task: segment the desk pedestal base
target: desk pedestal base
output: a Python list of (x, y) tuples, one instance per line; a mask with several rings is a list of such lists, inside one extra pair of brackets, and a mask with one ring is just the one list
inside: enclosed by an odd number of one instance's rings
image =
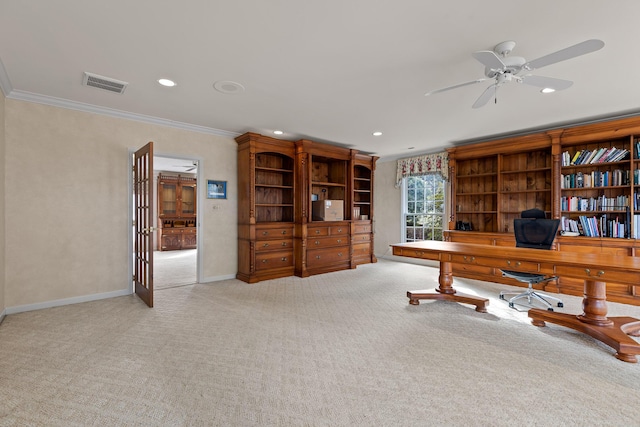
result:
[(451, 262), (441, 261), (438, 281), (440, 286), (436, 289), (437, 293), (433, 293), (426, 291), (408, 291), (407, 296), (411, 305), (419, 305), (419, 300), (423, 299), (434, 300), (444, 300), (465, 303), (475, 305), (478, 312), (486, 313), (489, 300), (487, 299), (465, 294), (459, 293), (453, 288), (453, 281), (452, 266)]
[(528, 315), (532, 320), (533, 325), (541, 327), (545, 326), (546, 321), (573, 329), (586, 334), (606, 344), (616, 350), (615, 357), (623, 361), (631, 363), (637, 363), (636, 355), (640, 353), (640, 344), (626, 334), (637, 334), (638, 324), (638, 319), (630, 317), (608, 317), (609, 325), (601, 325), (588, 323), (580, 319), (580, 316), (571, 314), (552, 312), (541, 309), (530, 309)]
[(408, 291), (407, 296), (409, 299), (409, 303), (413, 305), (419, 305), (419, 300), (443, 300), (471, 304), (476, 306), (476, 311), (486, 313), (489, 302), (490, 300), (462, 293), (434, 293), (426, 291)]

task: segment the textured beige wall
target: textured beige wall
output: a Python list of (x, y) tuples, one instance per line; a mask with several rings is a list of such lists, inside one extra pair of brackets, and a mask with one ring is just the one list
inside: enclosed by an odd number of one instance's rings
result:
[(6, 279), (5, 258), (5, 223), (4, 219), (5, 207), (5, 199), (4, 195), (5, 191), (5, 109), (5, 97), (2, 91), (0, 89), (0, 315), (3, 313), (6, 307), (5, 302), (5, 283)]
[(5, 307), (11, 307), (124, 290), (129, 288), (128, 268), (130, 256), (128, 252), (131, 226), (128, 222), (129, 166), (129, 150), (138, 148), (153, 140), (155, 152), (183, 157), (201, 158), (202, 176), (206, 179), (226, 180), (228, 184), (228, 200), (214, 202), (220, 209), (213, 209), (213, 201), (205, 198), (205, 185), (199, 185), (203, 214), (200, 220), (202, 237), (203, 277), (208, 278), (235, 275), (237, 268), (237, 251), (236, 144), (232, 138), (211, 135), (21, 101), (6, 99), (5, 106), (6, 189), (4, 198), (6, 229)]
[(389, 244), (401, 242), (401, 189), (395, 187), (397, 160), (383, 162), (379, 160), (376, 165), (376, 170), (374, 183), (375, 223), (375, 241), (374, 251), (377, 257), (381, 257), (390, 254)]

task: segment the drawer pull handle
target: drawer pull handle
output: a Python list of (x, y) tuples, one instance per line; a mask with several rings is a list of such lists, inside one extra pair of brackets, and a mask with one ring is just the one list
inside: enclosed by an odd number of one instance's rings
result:
[(337, 256), (342, 257), (343, 254), (341, 252), (337, 254), (339, 255)]
[(473, 256), (469, 258), (467, 256), (463, 256), (463, 258), (466, 262), (467, 261), (473, 262), (475, 259), (475, 257)]
[(341, 233), (342, 231), (342, 230), (340, 227), (338, 230), (338, 233)]
[(315, 245), (319, 245), (320, 243), (321, 242), (316, 240), (315, 243)]
[(282, 246), (287, 246), (287, 242), (282, 242)]
[[(596, 273), (596, 276), (600, 277), (604, 275), (606, 273), (602, 270), (601, 270)], [(589, 277), (591, 274), (591, 270), (587, 268), (586, 267), (585, 272)]]
[(281, 261), (287, 261), (287, 257), (283, 257), (282, 256)]
[(263, 231), (262, 235), (265, 236), (269, 235), (268, 234), (268, 231)]
[[(515, 264), (516, 267), (519, 267), (521, 264), (520, 260), (519, 262), (518, 260)], [(509, 260), (507, 260), (507, 265), (511, 266), (511, 261)]]
[(263, 246), (265, 248), (269, 246), (269, 244), (268, 243), (264, 243)]
[(337, 243), (341, 243), (341, 239), (339, 239), (338, 238)]
[(314, 258), (318, 259), (322, 258), (318, 255)]
[(262, 263), (267, 263), (268, 262), (265, 258), (264, 260), (263, 258)]
[(320, 234), (320, 230), (315, 230), (316, 235), (317, 234)]
[(286, 235), (287, 231), (285, 230), (284, 229), (281, 233), (281, 234)]

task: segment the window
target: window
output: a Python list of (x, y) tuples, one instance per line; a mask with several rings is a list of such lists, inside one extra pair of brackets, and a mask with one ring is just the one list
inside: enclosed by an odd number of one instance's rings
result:
[(407, 177), (403, 179), (404, 199), (403, 207), (404, 211), (404, 242), (410, 242), (424, 240), (443, 240), (443, 232), (445, 208), (445, 181), (439, 173), (420, 176)]

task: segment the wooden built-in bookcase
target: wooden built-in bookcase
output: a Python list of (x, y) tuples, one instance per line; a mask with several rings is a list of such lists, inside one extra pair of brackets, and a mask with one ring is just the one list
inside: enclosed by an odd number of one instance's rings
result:
[[(235, 139), (238, 143), (238, 279), (251, 283), (273, 278), (296, 275), (301, 277), (355, 267), (359, 264), (377, 262), (373, 252), (373, 199), (372, 192), (376, 157), (366, 155), (353, 150), (307, 140), (293, 141), (281, 140), (253, 133), (247, 133)], [(341, 201), (340, 221), (319, 220), (313, 216), (313, 201)]]
[[(561, 219), (561, 230), (580, 232), (579, 236), (558, 235), (555, 244), (555, 250), (589, 253), (611, 253), (623, 256), (639, 256), (640, 216), (640, 116), (565, 128), (457, 147), (448, 150), (449, 156), (451, 187), (451, 219), (445, 237), (449, 241), (472, 242), (496, 245), (514, 245), (513, 220), (524, 210), (534, 208), (544, 210), (549, 218)], [(503, 277), (498, 270), (469, 264), (454, 266), (454, 275), (520, 285)], [(640, 288), (607, 282), (607, 300), (640, 305)], [(582, 281), (561, 278), (547, 285), (548, 290), (577, 295), (583, 295)], [(457, 221), (470, 222), (472, 231), (454, 230)]]

